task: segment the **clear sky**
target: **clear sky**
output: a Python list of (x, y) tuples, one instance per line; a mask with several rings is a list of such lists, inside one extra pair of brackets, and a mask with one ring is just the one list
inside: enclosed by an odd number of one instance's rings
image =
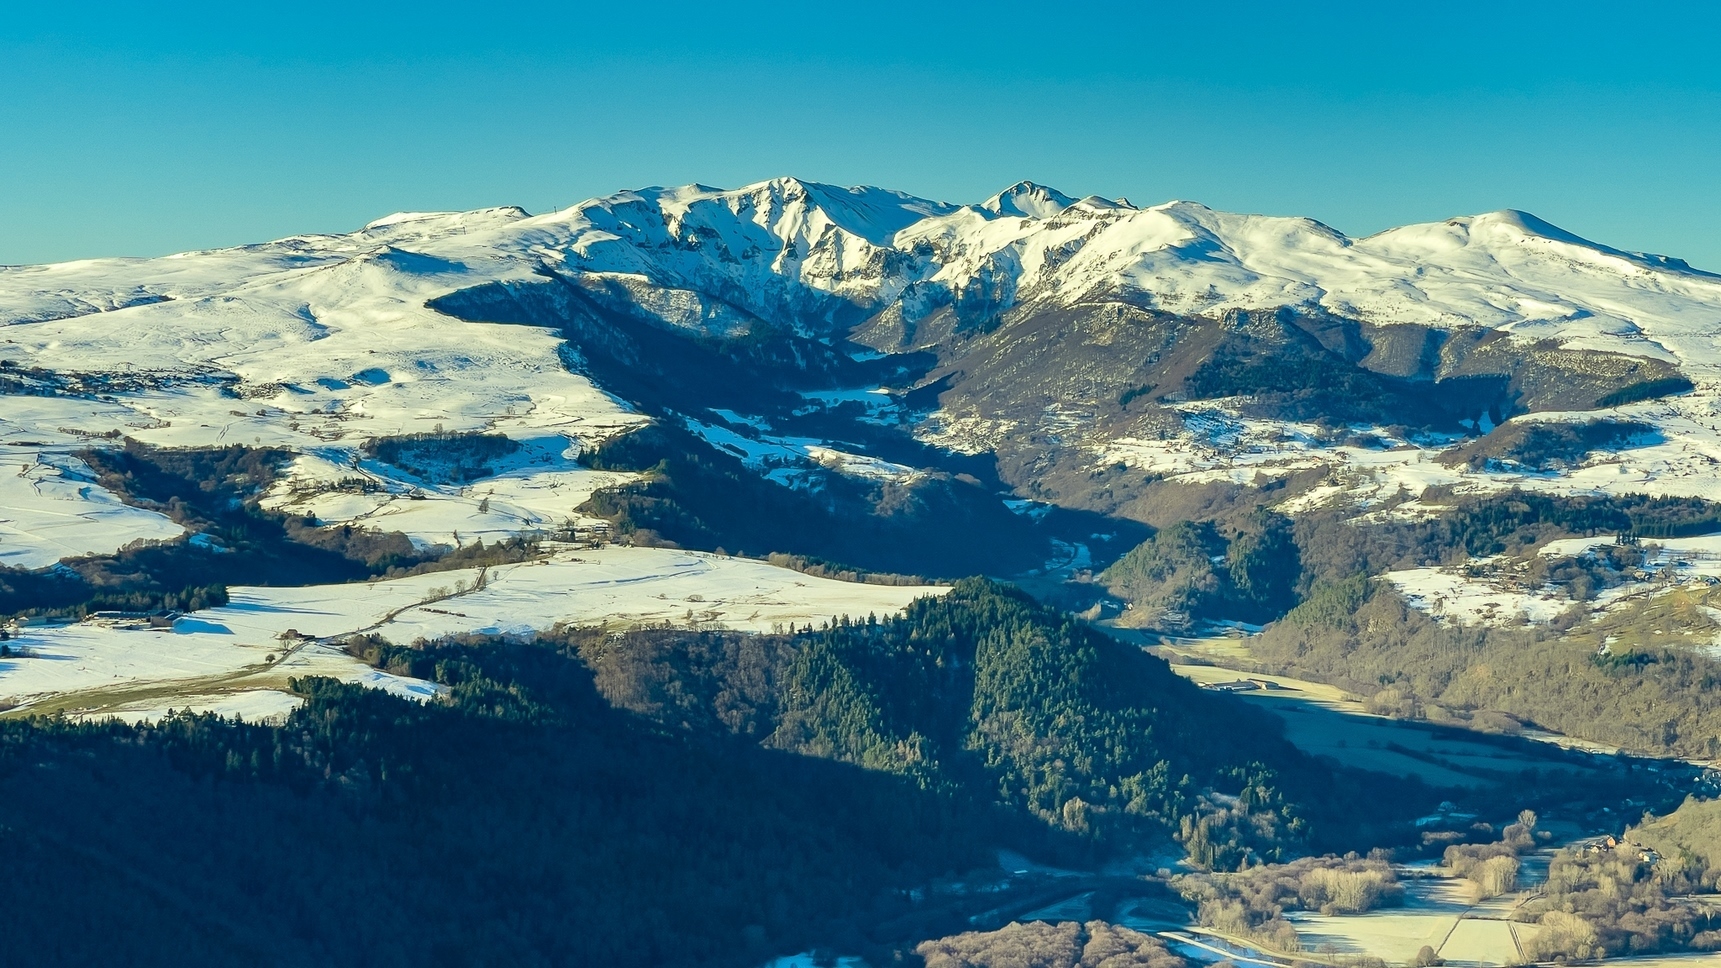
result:
[(352, 228), (388, 212), (518, 204), (536, 213), (623, 188), (691, 182), (730, 187), (782, 174), (842, 184), (873, 183), (950, 201), (976, 201), (1021, 178), (1146, 204), (1184, 197), (1232, 211), (1309, 215), (1356, 236), (1406, 223), (1513, 206), (1610, 245), (1669, 254), (1721, 271), (1721, 16), (1716, 5), (1489, 2), (1255, 3), (843, 3), (362, 3), (98, 4), (12, 0), (0, 22), (0, 263), (31, 263), (103, 255), (147, 255)]

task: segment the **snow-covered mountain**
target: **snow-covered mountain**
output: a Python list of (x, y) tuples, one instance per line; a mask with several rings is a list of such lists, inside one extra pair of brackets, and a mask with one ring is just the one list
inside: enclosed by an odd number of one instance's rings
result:
[(1711, 368), (1715, 325), (1721, 318), (1721, 278), (1668, 258), (1624, 252), (1576, 237), (1526, 213), (1506, 211), (1400, 228), (1356, 241), (1313, 220), (1228, 214), (1185, 201), (1142, 208), (1093, 196), (1078, 200), (1041, 186), (1023, 182), (976, 206), (955, 206), (875, 189), (842, 189), (782, 178), (728, 193), (694, 186), (618, 194), (497, 230), (497, 245), (540, 255), (556, 269), (643, 277), (657, 286), (690, 290), (775, 322), (807, 325), (807, 314), (846, 322), (899, 305), (912, 322), (981, 291), (994, 313), (1039, 300), (1066, 304), (1117, 296), (1160, 311), (1191, 315), (1295, 306), (1371, 323), (1502, 328), (1524, 337), (1677, 359), (1688, 366)]
[[(1243, 420), (1329, 421), (1477, 433), (1518, 413), (1592, 410), (1603, 401), (1677, 410), (1693, 428), (1705, 426), (1710, 387), (1721, 385), (1721, 278), (1675, 260), (1596, 245), (1522, 212), (1505, 211), (1408, 226), (1356, 240), (1311, 219), (1229, 214), (1181, 200), (1148, 207), (1021, 182), (976, 205), (955, 205), (877, 188), (839, 188), (784, 177), (729, 191), (697, 185), (622, 192), (535, 217), (517, 208), (391, 215), (346, 235), (296, 237), (232, 249), (0, 269), (0, 432), (36, 489), (14, 503), (14, 533), (41, 534), (53, 516), (31, 517), (45, 482), (78, 491), (76, 470), (54, 451), (117, 432), (156, 444), (274, 443), (302, 454), (306, 476), (336, 477), (361, 440), (443, 426), (545, 441), (530, 451), (584, 481), (572, 454), (659, 414), (682, 413), (702, 432), (763, 438), (793, 401), (858, 402), (872, 424), (904, 424), (923, 445), (965, 453), (997, 452), (1006, 484), (1022, 490), (1040, 470), (1114, 460), (1213, 473), (1216, 459), (1175, 460), (1162, 445), (1236, 455), (1192, 430), (1216, 406)], [(891, 480), (913, 477), (902, 456), (847, 454), (805, 434), (759, 441), (736, 452), (776, 454), (766, 471), (805, 458), (808, 467), (893, 468)], [(573, 487), (537, 511), (523, 490), (509, 520), (534, 528), (591, 487)], [(16, 558), (31, 564), (95, 547), (75, 542)], [(377, 520), (369, 505), (333, 518)], [(1652, 402), (1695, 383), (1696, 397)]]
[[(876, 188), (844, 189), (784, 177), (727, 192), (698, 185), (622, 192), (534, 218), (513, 207), (456, 214), (398, 214), (349, 235), (292, 238), (261, 245), (143, 260), (101, 260), (0, 270), (0, 322), (37, 322), (139, 307), (160, 300), (203, 301), (289, 284), (310, 302), (399, 289), (409, 299), (428, 289), (529, 276), (538, 269), (607, 277), (660, 290), (644, 307), (678, 323), (694, 303), (714, 317), (737, 312), (803, 330), (856, 321), (894, 307), (915, 322), (984, 288), (995, 314), (1029, 303), (1121, 298), (1158, 311), (1190, 315), (1294, 307), (1370, 323), (1501, 328), (1522, 337), (1667, 358), (1701, 371), (1714, 367), (1714, 331), (1721, 320), (1721, 278), (1666, 257), (1625, 252), (1579, 238), (1524, 212), (1504, 211), (1404, 227), (1356, 240), (1310, 219), (1229, 214), (1181, 200), (1145, 208), (1092, 196), (1078, 200), (1043, 186), (1022, 182), (977, 205), (958, 206)], [(359, 283), (359, 267), (381, 268), (388, 277)], [(306, 275), (348, 265), (333, 276)]]

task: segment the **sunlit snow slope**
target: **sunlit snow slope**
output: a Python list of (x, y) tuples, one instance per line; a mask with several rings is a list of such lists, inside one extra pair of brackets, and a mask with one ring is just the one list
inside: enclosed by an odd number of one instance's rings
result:
[[(387, 349), (341, 338), (433, 330), (417, 311), (429, 297), (492, 280), (533, 281), (543, 268), (608, 276), (660, 290), (646, 299), (669, 321), (712, 326), (743, 323), (747, 315), (817, 330), (819, 320), (853, 320), (901, 301), (907, 314), (984, 284), (1003, 306), (1032, 298), (1071, 301), (1123, 287), (1146, 295), (1158, 307), (1181, 314), (1308, 305), (1369, 322), (1484, 326), (1638, 353), (1668, 351), (1692, 366), (1713, 367), (1721, 313), (1721, 278), (1669, 258), (1630, 253), (1586, 241), (1523, 212), (1505, 211), (1404, 227), (1356, 240), (1310, 219), (1228, 214), (1182, 201), (1144, 208), (1093, 196), (1078, 200), (1025, 182), (979, 205), (958, 206), (874, 188), (847, 189), (777, 178), (731, 192), (696, 186), (623, 192), (535, 218), (511, 207), (457, 214), (393, 215), (350, 235), (293, 238), (256, 246), (146, 260), (103, 260), (0, 270), (0, 321), (46, 323), (29, 336), (12, 334), (17, 351), (40, 365), (57, 365), (96, 336), (108, 340), (85, 366), (111, 361), (116, 343), (135, 353), (126, 360), (138, 369), (234, 373), (250, 384), (343, 379), (372, 368), (361, 356)], [(471, 360), (426, 358), (430, 373), (495, 363), (479, 335)], [(316, 366), (280, 359), (283, 350), (323, 339)]]

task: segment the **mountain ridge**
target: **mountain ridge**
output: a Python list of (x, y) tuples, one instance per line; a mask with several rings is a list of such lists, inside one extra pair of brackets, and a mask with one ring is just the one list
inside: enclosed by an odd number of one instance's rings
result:
[[(1202, 444), (1206, 409), (1222, 405), (1237, 418), (1398, 428), (1383, 439), (1483, 432), (1518, 414), (1599, 410), (1721, 384), (1721, 280), (1596, 244), (1515, 210), (1407, 226), (1355, 240), (1313, 219), (1227, 213), (1185, 200), (1140, 207), (1020, 181), (977, 205), (955, 205), (882, 189), (778, 178), (726, 191), (698, 184), (622, 191), (537, 216), (509, 206), (454, 213), (395, 212), (346, 235), (313, 235), (148, 260), (109, 260), (0, 270), (0, 354), (34, 391), (123, 386), (154, 392), (199, 384), (211, 400), (116, 397), (131, 429), (196, 419), (195, 442), (224, 442), (234, 397), (298, 423), (290, 434), (274, 418), (246, 417), (247, 435), (297, 449), (447, 427), (519, 435), (557, 429), (588, 448), (651, 418), (685, 419), (745, 435), (796, 422), (806, 393), (840, 391), (921, 448), (899, 454), (874, 425), (805, 432), (812, 444), (760, 443), (773, 455), (866, 438), (898, 467), (923, 465), (928, 447), (955, 455), (998, 454), (1008, 488), (1039, 487), (1043, 460), (1076, 472), (1122, 460), (1186, 468), (1171, 442)], [(1678, 419), (1701, 423), (1710, 398), (1704, 389)], [(45, 416), (22, 436), (47, 441), (59, 425)]]
[[(1535, 338), (1580, 342), (1640, 337), (1626, 352), (1656, 354), (1660, 335), (1692, 336), (1683, 319), (1698, 307), (1721, 318), (1721, 279), (1672, 257), (1630, 252), (1582, 238), (1528, 213), (1510, 209), (1402, 226), (1355, 239), (1313, 219), (1228, 213), (1184, 200), (1137, 208), (1022, 181), (976, 205), (955, 205), (870, 186), (847, 188), (779, 177), (728, 191), (697, 185), (623, 191), (536, 216), (510, 206), (456, 213), (394, 212), (346, 235), (292, 236), (272, 242), (139, 260), (98, 260), (0, 269), (0, 312), (6, 322), (31, 322), (127, 307), (146, 297), (188, 298), (240, 279), (353, 256), (365, 245), (386, 244), (446, 257), (457, 250), (488, 282), (540, 264), (578, 273), (642, 278), (650, 284), (698, 292), (782, 325), (811, 318), (822, 332), (893, 308), (916, 320), (951, 305), (984, 305), (993, 315), (1030, 300), (1051, 299), (1064, 304), (1119, 294), (1150, 309), (1187, 314), (1306, 306), (1371, 323), (1524, 328)], [(19, 303), (53, 303), (32, 312)]]

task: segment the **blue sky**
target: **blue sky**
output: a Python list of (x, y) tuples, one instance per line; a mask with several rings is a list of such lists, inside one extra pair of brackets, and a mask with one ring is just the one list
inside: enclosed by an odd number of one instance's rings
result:
[(1185, 197), (1230, 210), (1313, 216), (1357, 236), (1407, 222), (1514, 206), (1613, 246), (1667, 253), (1721, 271), (1721, 14), (1706, 6), (1563, 3), (1031, 4), (845, 3), (409, 4), (33, 4), (14, 0), (0, 24), (0, 263), (29, 263), (105, 255), (146, 255), (352, 228), (388, 212), (519, 204), (537, 213), (625, 187), (694, 181), (728, 187), (784, 173), (841, 184), (873, 183), (951, 201), (976, 201), (1020, 178), (1147, 203)]

